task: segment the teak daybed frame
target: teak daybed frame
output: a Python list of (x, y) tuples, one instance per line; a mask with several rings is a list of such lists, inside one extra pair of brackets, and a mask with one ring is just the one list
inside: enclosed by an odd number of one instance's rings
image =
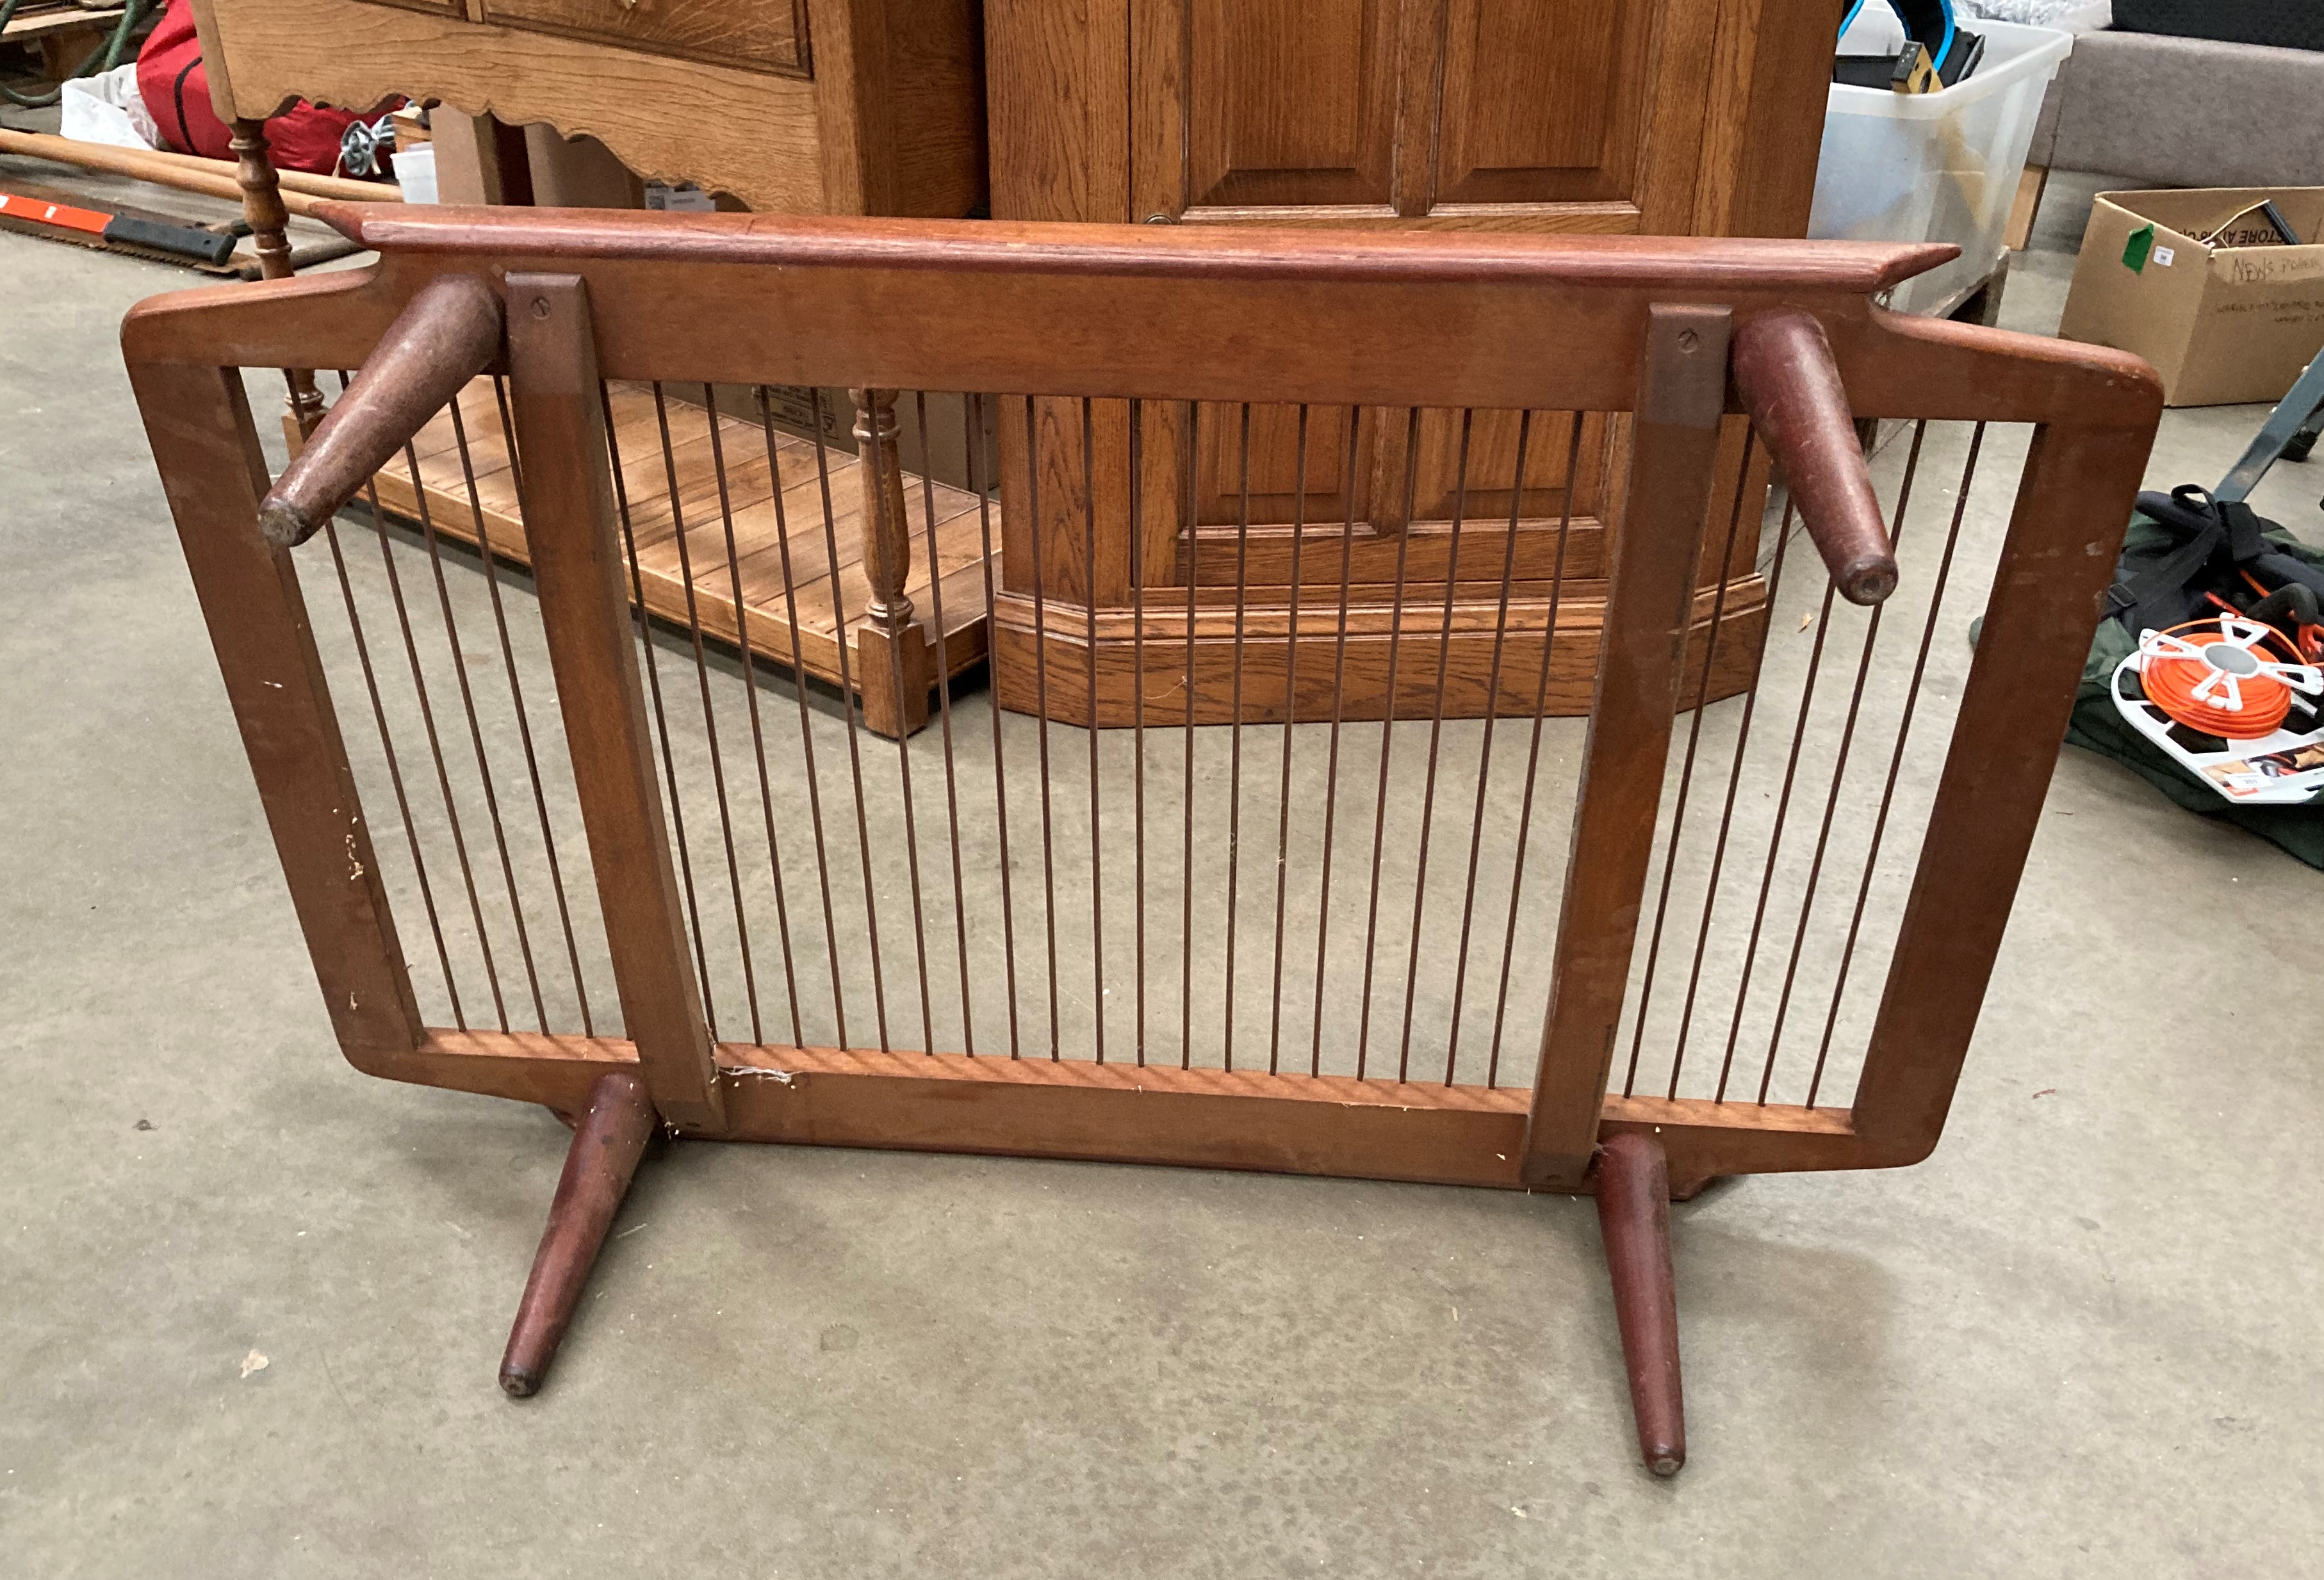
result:
[[(1725, 1174), (1908, 1165), (1936, 1145), (2039, 814), (2081, 661), (2161, 408), (2152, 372), (2122, 354), (1880, 311), (1876, 297), (1950, 249), (1784, 242), (1396, 235), (327, 207), (332, 223), (382, 255), (370, 271), (164, 296), (134, 309), (123, 330), (131, 376), (327, 1008), (347, 1060), (369, 1074), (549, 1106), (576, 1130), (501, 1376), (512, 1394), (536, 1389), (650, 1134), (1277, 1171), (1597, 1195), (1645, 1458), (1665, 1474), (1684, 1459), (1666, 1204)], [(1240, 603), (1159, 579), (1136, 590), (1121, 728), (1096, 730), (1095, 617), (1031, 596), (1002, 710), (974, 686), (939, 689), (941, 744), (879, 739), (849, 704), (759, 675), (735, 621), (715, 497), (672, 482), (666, 508), (611, 486), (604, 381), (865, 388), (1023, 417), (1033, 396), (1115, 412), (1187, 401), (1293, 403), (1318, 423), (1351, 409), (1524, 411), (1535, 442), (1572, 444), (1596, 413), (1629, 481), (1612, 536), (1594, 674), (1534, 675), (1488, 643), (1499, 721), (1446, 721), (1450, 640), (1374, 614), (1445, 605), (1458, 553), (1395, 555), (1393, 585), (1350, 585), (1330, 524), (1297, 549), (1326, 566), (1288, 647), (1306, 677), (1244, 673)], [(531, 557), (526, 579), (360, 509), (365, 482), (478, 374), (503, 381)], [(1746, 411), (1789, 486), (1750, 689), (1727, 703), (1703, 696), (1695, 556), (1761, 504), (1711, 496), (1720, 418)], [(270, 487), (241, 369), (362, 368), (287, 473)], [(687, 550), (700, 603), (673, 633), (632, 615), (637, 542), (652, 518)], [(1388, 641), (1386, 687), (1280, 724), (1335, 646)], [(882, 495), (865, 514), (875, 591), (907, 574), (919, 501)], [(1966, 514), (1980, 454), (2024, 455), (2005, 534)], [(1913, 420), (1901, 489), (1884, 505), (1901, 442), (1868, 469), (1850, 418)], [(1558, 688), (1588, 688), (1587, 737), (1540, 721)], [(523, 749), (487, 755), (503, 684)], [(1196, 686), (1237, 688), (1218, 726), (1195, 722)], [(1913, 481), (1967, 442), (1957, 488)], [(903, 662), (867, 638), (859, 662)]]

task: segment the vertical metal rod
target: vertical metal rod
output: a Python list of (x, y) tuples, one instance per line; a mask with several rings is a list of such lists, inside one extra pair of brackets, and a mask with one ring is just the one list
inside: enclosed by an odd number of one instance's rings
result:
[[(730, 888), (753, 1042), (762, 1043), (765, 1040), (739, 874), (739, 865), (706, 662), (706, 653), (690, 557), (663, 386), (657, 381), (651, 386), (687, 612), (687, 623), (696, 671), (722, 841), (730, 879)], [(717, 1030), (714, 1019), (711, 1029), (715, 1040)]]
[(881, 1052), (890, 1050), (876, 896), (864, 798), (858, 720), (860, 704), (849, 660), (851, 645), (848, 619), (842, 583), (820, 388), (811, 386), (809, 395), (817, 475), (843, 702), (844, 710), (862, 880), (867, 912), (867, 935), (873, 981), (875, 1018)]
[[(1013, 900), (1006, 788), (1003, 713), (995, 690), (987, 698), (991, 721), (1010, 1054), (1011, 1060), (1021, 1057), (1018, 978), (1014, 942)], [(979, 482), (977, 463), (984, 421), (983, 397), (972, 393), (965, 459), (969, 488), (977, 499), (983, 595), (989, 656), (996, 649), (998, 631), (989, 491)], [(993, 664), (988, 657), (988, 672)]]
[[(456, 1028), (466, 1030), (438, 911), (368, 647), (333, 517), (325, 517), (324, 529), (343, 596), (396, 803), (417, 877), (422, 900)], [(369, 507), (376, 523), (381, 514), (375, 482), (365, 486)], [(342, 392), (347, 381), (341, 375)]]
[[(1720, 894), (1724, 859), (1732, 828), (1734, 808), (1742, 776), (1765, 669), (1763, 654), (1761, 666), (1747, 691), (1716, 839), (1678, 1032), (1674, 1049), (1667, 1098), (1677, 1098), (1711, 927)], [(1796, 504), (1787, 499), (1764, 603), (1772, 623), (1781, 588)]]
[(1351, 406), (1349, 409), (1343, 488), (1343, 515), (1336, 628), (1320, 867), (1314, 1003), (1311, 1024), (1311, 1075), (1320, 1074), (1327, 956), (1331, 928), (1331, 894), (1336, 812), (1336, 788), (1344, 698), (1345, 657), (1351, 594), (1352, 547), (1355, 535), (1355, 506), (1358, 475), (1358, 445), (1361, 408)]
[(1129, 547), (1132, 592), (1133, 712), (1132, 727), (1135, 774), (1133, 778), (1136, 1061), (1141, 1067), (1146, 1061), (1147, 1035), (1145, 813), (1146, 757), (1144, 748), (1145, 573), (1142, 505), (1144, 491), (1143, 401), (1132, 399), (1129, 413)]
[[(896, 747), (904, 825), (904, 842), (912, 907), (912, 927), (918, 987), (923, 1027), (922, 1052), (934, 1053), (933, 1007), (927, 967), (925, 915), (918, 844), (916, 806), (910, 764), (910, 729), (907, 714), (925, 707), (924, 693), (908, 708), (902, 655), (904, 642), (913, 638), (914, 627), (899, 618), (895, 605), (884, 603), (867, 611), (867, 621), (877, 620), (883, 628), (899, 726)], [(863, 491), (874, 513), (871, 541), (881, 547), (881, 556), (909, 554), (908, 516), (891, 529), (881, 517), (890, 506), (890, 489), (876, 485)], [(865, 439), (869, 453), (859, 456), (859, 466), (871, 468), (865, 476), (883, 477), (890, 463), (881, 429), (889, 425), (875, 418), (863, 420), (871, 408), (859, 408), (858, 435)], [(894, 493), (894, 506), (900, 513), (908, 510), (900, 486)], [(898, 596), (904, 596), (903, 576), (898, 575)], [(875, 597), (884, 600), (888, 594), (875, 589)], [(940, 668), (942, 631), (938, 629)]]
[(818, 772), (797, 597), (797, 586), (789, 547), (784, 485), (767, 387), (754, 387), (773, 491), (779, 567), (784, 592), (785, 617), (790, 636), (790, 676), (797, 704), (804, 771), (816, 850), (817, 874), (834, 1007), (836, 1045), (847, 1047), (846, 1015), (832, 895), (825, 818), (821, 804)]
[(1550, 601), (1545, 618), (1543, 651), (1532, 709), (1529, 747), (1517, 824), (1517, 837), (1512, 861), (1510, 889), (1486, 1081), (1488, 1088), (1498, 1086), (1498, 1066), (1505, 1028), (1508, 987), (1514, 961), (1514, 942), (1523, 894), (1523, 881), (1549, 683), (1552, 675), (1576, 485), (1576, 472), (1585, 414), (1576, 411), (1572, 417), (1565, 469), (1565, 488), (1552, 573)]
[(1189, 402), (1182, 536), (1185, 588), (1185, 648), (1183, 813), (1181, 964), (1181, 1067), (1190, 1070), (1192, 1052), (1192, 960), (1194, 899), (1194, 732), (1196, 708), (1197, 594), (1199, 577), (1199, 473), (1201, 462), (1199, 440), (1200, 402)]
[(714, 1043), (716, 1037), (714, 997), (707, 968), (697, 894), (693, 880), (689, 843), (686, 836), (682, 797), (675, 769), (650, 614), (644, 598), (641, 564), (626, 490), (626, 478), (608, 391), (601, 382), (600, 396), (622, 547), (630, 576), (634, 620), (644, 653), (649, 692), (668, 793), (673, 839), (678, 853), (705, 1020)]
[[(805, 1042), (779, 844), (771, 802), (771, 785), (766, 760), (763, 730), (754, 668), (754, 656), (748, 627), (749, 613), (739, 569), (739, 554), (723, 447), (722, 421), (714, 385), (705, 383), (705, 400), (730, 583), (756, 772), (761, 793), (762, 822), (769, 846), (770, 868), (774, 892), (788, 1004), (795, 1044)], [(770, 485), (779, 496), (781, 478), (770, 455)]]
[(1837, 583), (1827, 581), (1820, 610), (1786, 764), (1770, 829), (1767, 854), (1736, 992), (1735, 1007), (1713, 1100), (1724, 1102), (1743, 1018), (1745, 1015), (1774, 876), (1780, 855), (1792, 795), (1820, 674), (1821, 658), (1830, 630), (1831, 611), (1838, 592)]
[(1476, 792), (1473, 804), (1452, 1007), (1449, 1020), (1444, 1085), (1451, 1087), (1454, 1081), (1474, 908), (1476, 881), (1485, 826), (1493, 739), (1499, 707), (1499, 689), (1505, 650), (1533, 413), (1529, 409), (1520, 413), (1508, 515), (1489, 670)]
[(1084, 518), (1083, 588), (1085, 613), (1088, 714), (1087, 721), (1092, 874), (1090, 888), (1094, 973), (1092, 1005), (1097, 1063), (1105, 1062), (1106, 1008), (1103, 920), (1105, 888), (1102, 875), (1102, 832), (1100, 788), (1098, 658), (1093, 404), (1087, 396), (1081, 400), (1082, 472)]
[(1415, 896), (1408, 948), (1407, 975), (1399, 1040), (1398, 1082), (1408, 1079), (1414, 1010), (1426, 894), (1426, 879), (1452, 631), (1457, 591), (1458, 560), (1465, 513), (1465, 497), (1473, 422), (1473, 409), (1463, 408), (1457, 456), (1455, 497), (1448, 540), (1448, 562), (1429, 743), (1415, 875)]
[[(504, 1001), (461, 826), (412, 629), (383, 517), (374, 507), (374, 520), (438, 781), (486, 970), (499, 1028), (504, 1032), (511, 1030)], [(420, 488), (417, 466), (412, 469), (415, 491)]]
[(1279, 1073), (1285, 927), (1288, 877), (1288, 834), (1292, 800), (1293, 742), (1297, 710), (1296, 675), (1302, 592), (1302, 547), (1304, 542), (1309, 408), (1304, 401), (1297, 408), (1295, 480), (1280, 773), (1268, 1053), (1268, 1074)]
[(1250, 403), (1243, 402), (1240, 410), (1239, 503), (1231, 695), (1230, 811), (1223, 979), (1222, 1069), (1233, 1070), (1236, 943), (1239, 920), (1240, 821), (1242, 685), (1247, 588), (1250, 511)]
[(444, 623), (446, 637), (503, 879), (539, 1030), (548, 1032), (548, 1019), (494, 785), (443, 566), (440, 540), (434, 528), (414, 445), (407, 443), (404, 452)]
[(1656, 978), (1659, 955), (1675, 867), (1691, 799), (1691, 787), (1713, 673), (1730, 578), (1729, 572), (1748, 487), (1756, 430), (1747, 429), (1729, 528), (1720, 558), (1702, 670), (1697, 692), (1665, 852), (1664, 867), (1634, 1024), (1634, 1033), (1622, 1090), (1625, 1097), (1634, 1094), (1645, 1030)]
[[(486, 515), (483, 510), (459, 403), (455, 400), (449, 409), (502, 649), (503, 659), (535, 806), (585, 1036), (595, 1036), (589, 997), (583, 976), (555, 838), (546, 804), (545, 794), (501, 593), (498, 565)], [(495, 375), (493, 381), (502, 419), (504, 444), (513, 481), (521, 498), (522, 481), (511, 417), (502, 380)]]
[(954, 751), (948, 631), (943, 607), (943, 582), (933, 491), (933, 459), (926, 391), (915, 391), (916, 414), (922, 451), (921, 477), (932, 615), (937, 638), (940, 721), (944, 756), (954, 928), (957, 947), (964, 1052), (973, 1057), (974, 1048), (964, 878), (961, 853), (957, 779)]
[(1929, 609), (1901, 714), (1895, 745), (1865, 859), (1858, 891), (1836, 972), (1831, 1005), (1821, 1037), (1805, 1104), (1813, 1107), (1820, 1091), (1879, 855), (1960, 532), (1987, 425), (1980, 421), (1974, 427), (1959, 487), (1948, 536), (1933, 584)]
[(1363, 1079), (1367, 1070), (1375, 967), (1380, 877), (1390, 773), (1393, 729), (1397, 711), (1397, 673), (1412, 520), (1416, 500), (1420, 410), (1417, 407), (1408, 409), (1403, 507), (1399, 522), (1388, 645), (1388, 659), (1383, 699), (1380, 745), (1365, 940), (1364, 966), (1357, 1047), (1356, 1079)]
[(1036, 400), (1028, 396), (1025, 407), (1028, 522), (1033, 574), (1038, 750), (1041, 816), (1045, 932), (1047, 942), (1047, 970), (1049, 1058), (1054, 1061), (1060, 1059), (1058, 992), (1053, 842), (1052, 790), (1049, 747), (1049, 711), (1047, 684), (1046, 593), (1046, 560), (1038, 493), (1039, 452), (1036, 425)]
[[(1844, 782), (1886, 602), (1873, 604), (1868, 617), (1858, 668), (1831, 776), (1831, 783), (1802, 901), (1799, 918), (1769, 1038), (1757, 1098), (1759, 1105), (1766, 1104), (1818, 889), (1818, 885)], [(1927, 426), (1925, 418), (1916, 425), (1888, 536), (1892, 549), (1901, 547), (1912, 491)]]

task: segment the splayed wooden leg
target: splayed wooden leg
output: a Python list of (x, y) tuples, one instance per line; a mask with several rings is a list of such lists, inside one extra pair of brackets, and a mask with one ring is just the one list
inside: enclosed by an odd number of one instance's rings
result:
[(1642, 1454), (1647, 1467), (1659, 1476), (1674, 1475), (1684, 1463), (1686, 1452), (1674, 1286), (1669, 1244), (1670, 1178), (1663, 1146), (1647, 1135), (1626, 1134), (1610, 1138), (1600, 1151), (1594, 1174), (1597, 1204)]
[(659, 1119), (640, 1077), (625, 1070), (600, 1076), (592, 1090), (587, 1111), (576, 1127), (500, 1371), (501, 1386), (512, 1397), (529, 1397), (538, 1390), (555, 1355), (595, 1258)]

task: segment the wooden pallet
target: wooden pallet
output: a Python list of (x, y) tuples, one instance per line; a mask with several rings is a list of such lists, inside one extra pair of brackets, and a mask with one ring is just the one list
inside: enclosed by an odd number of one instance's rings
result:
[[(762, 662), (862, 692), (861, 646), (870, 585), (862, 565), (862, 499), (856, 456), (825, 447), (820, 473), (816, 444), (779, 431), (774, 436), (782, 484), (780, 515), (762, 427), (722, 410), (715, 452), (706, 409), (667, 398), (659, 415), (650, 386), (617, 382), (608, 385), (613, 429), (645, 609), (654, 615), (743, 646)], [(530, 563), (498, 400), (491, 378), (476, 378), (461, 395), (458, 431), (448, 412), (438, 413), (415, 437), (409, 452), (375, 474), (380, 503), (390, 514), (432, 528), (523, 566)], [(930, 648), (937, 647), (927, 550), (932, 504), (944, 628), (941, 666), (932, 650), (925, 675), (949, 677), (983, 662), (987, 629), (982, 528), (975, 493), (906, 473), (904, 491), (914, 558), (906, 590)], [(840, 633), (844, 626), (849, 641), (843, 679)], [(732, 516), (733, 560), (729, 564), (726, 521)], [(723, 511), (719, 484), (721, 457), (726, 483)], [(669, 444), (665, 460), (662, 417), (666, 414)], [(791, 583), (784, 582), (786, 536)]]

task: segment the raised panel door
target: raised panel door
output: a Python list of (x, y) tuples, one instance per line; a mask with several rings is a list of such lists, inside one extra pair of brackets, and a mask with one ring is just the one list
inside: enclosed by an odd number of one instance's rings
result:
[(1443, 216), (1454, 206), (1552, 206), (1563, 203), (1626, 201), (1637, 206), (1643, 85), (1654, 13), (1639, 0), (1446, 0), (1431, 147), (1413, 151), (1428, 164), (1421, 212)]
[(1184, 206), (1208, 208), (1366, 205), (1392, 214), (1397, 124), (1396, 25), (1406, 0), (1182, 0), (1185, 96), (1180, 107)]

